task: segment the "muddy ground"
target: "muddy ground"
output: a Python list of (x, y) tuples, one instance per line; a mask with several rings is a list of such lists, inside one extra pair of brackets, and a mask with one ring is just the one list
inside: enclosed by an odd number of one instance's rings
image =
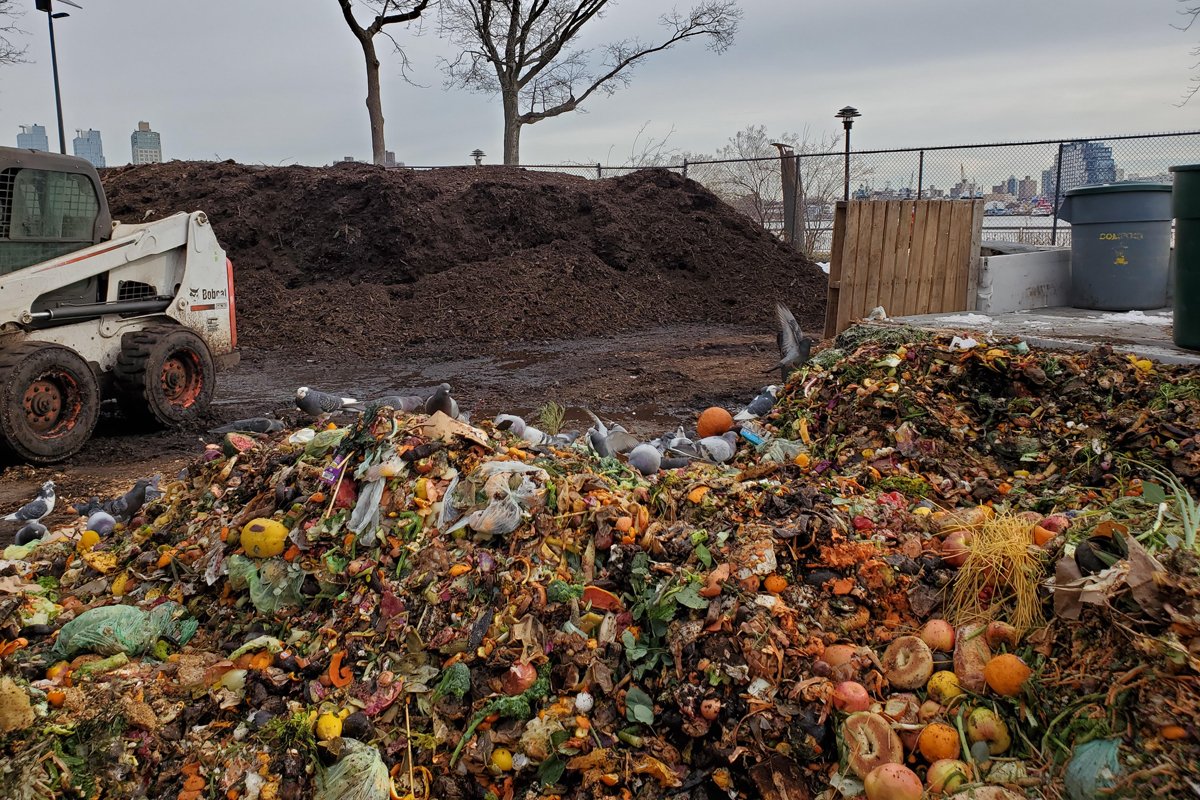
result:
[[(469, 356), (413, 354), (380, 360), (366, 356), (349, 361), (343, 355), (319, 350), (306, 358), (261, 351), (245, 352), (241, 365), (219, 376), (217, 397), (204, 423), (173, 431), (136, 431), (116, 414), (106, 416), (92, 441), (73, 459), (51, 467), (7, 466), (0, 475), (0, 511), (9, 511), (32, 497), (43, 480), (55, 479), (62, 500), (50, 522), (68, 522), (74, 515), (66, 504), (89, 496), (122, 493), (136, 478), (156, 474), (171, 476), (202, 450), (207, 428), (247, 416), (280, 414), (296, 419), (292, 398), (296, 386), (304, 384), (364, 397), (425, 390), (446, 380), (463, 407), (474, 419), (489, 418), (501, 411), (528, 414), (551, 400), (568, 407), (566, 430), (585, 429), (585, 407), (649, 437), (680, 424), (694, 424), (695, 412), (715, 403), (733, 409), (749, 400), (762, 385), (777, 380), (778, 373), (766, 374), (777, 357), (773, 331), (765, 328), (689, 325), (602, 337), (472, 349)], [(0, 545), (12, 534), (0, 524)]]

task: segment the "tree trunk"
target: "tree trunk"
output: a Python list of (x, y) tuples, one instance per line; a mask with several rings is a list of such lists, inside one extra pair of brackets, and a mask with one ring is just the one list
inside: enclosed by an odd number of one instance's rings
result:
[(521, 125), (519, 118), (517, 93), (504, 91), (502, 97), (504, 120), (503, 164), (513, 166), (519, 165), (520, 161), (519, 153)]
[(366, 103), (369, 115), (371, 134), (373, 164), (384, 166), (385, 158), (384, 120), (382, 109), (379, 74), (380, 63), (375, 50), (373, 42), (370, 38), (360, 38), (364, 54), (367, 79), (367, 92)]

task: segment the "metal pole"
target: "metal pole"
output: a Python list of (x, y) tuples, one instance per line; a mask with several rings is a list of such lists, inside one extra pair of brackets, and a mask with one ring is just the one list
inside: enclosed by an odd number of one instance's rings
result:
[(601, 180), (603, 176), (602, 171), (602, 165), (599, 161), (596, 168), (597, 170), (597, 178)]
[(57, 115), (60, 149), (60, 153), (66, 154), (65, 137), (59, 80), (54, 29), (53, 13), (47, 13), (48, 22), (54, 86)]
[(1059, 205), (1061, 196), (1062, 184), (1062, 178), (1061, 174), (1064, 146), (1065, 142), (1059, 142), (1055, 173), (1055, 192), (1053, 208), (1053, 216), (1051, 245), (1055, 246), (1057, 242), (1058, 219)]
[(844, 122), (845, 132), (845, 146), (844, 169), (844, 201), (849, 201), (850, 195), (850, 139), (851, 123), (849, 119)]
[(916, 199), (920, 200), (922, 196), (923, 177), (925, 153), (923, 148), (919, 153), (918, 177), (917, 182), (918, 190)]
[(684, 179), (688, 179), (688, 160), (684, 159), (682, 166), (682, 176)]

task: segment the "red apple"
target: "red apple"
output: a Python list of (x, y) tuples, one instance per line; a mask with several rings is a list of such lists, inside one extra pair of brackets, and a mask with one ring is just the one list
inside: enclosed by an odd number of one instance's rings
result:
[(944, 619), (931, 619), (921, 628), (920, 637), (931, 650), (947, 652), (952, 652), (954, 648), (955, 631), (952, 625)]
[(971, 534), (967, 531), (961, 530), (954, 530), (942, 542), (941, 555), (944, 561), (951, 566), (960, 567), (964, 565), (970, 552), (967, 545), (971, 538)]
[(849, 713), (867, 710), (871, 704), (871, 699), (866, 689), (862, 684), (851, 681), (846, 681), (836, 685), (834, 692), (834, 705), (838, 710)]
[(883, 764), (872, 770), (864, 780), (864, 787), (868, 800), (921, 800), (923, 793), (923, 786), (918, 776), (911, 770), (900, 764)]

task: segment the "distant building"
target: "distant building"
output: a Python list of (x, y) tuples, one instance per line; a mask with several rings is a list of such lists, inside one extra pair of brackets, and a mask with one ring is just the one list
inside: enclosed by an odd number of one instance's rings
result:
[(77, 135), (73, 142), (73, 151), (75, 156), (87, 159), (94, 167), (101, 168), (106, 167), (100, 132), (89, 128), (87, 131), (77, 130)]
[(1057, 180), (1054, 167), (1042, 171), (1041, 188), (1042, 186), (1042, 197), (1051, 200), (1056, 196), (1057, 186)]
[(385, 150), (384, 155), (384, 167), (396, 167), (397, 164), (394, 151)]
[(1018, 182), (1016, 194), (1019, 200), (1030, 200), (1036, 197), (1038, 192), (1038, 182), (1030, 176), (1026, 174), (1025, 178)]
[[(1115, 182), (1117, 178), (1117, 170), (1111, 147), (1100, 142), (1086, 141), (1079, 141), (1064, 144), (1061, 151), (1061, 176), (1055, 175), (1055, 168), (1043, 172), (1043, 184), (1045, 184), (1048, 172), (1052, 178), (1061, 178), (1055, 182), (1060, 196), (1073, 189), (1083, 186)], [(1054, 196), (1047, 192), (1048, 197)]]
[(131, 136), (132, 164), (162, 163), (162, 153), (160, 137), (159, 133), (151, 130), (148, 122), (140, 121), (137, 129)]
[(1007, 194), (1014, 195), (1018, 194), (1018, 181), (1014, 174), (1006, 181), (1006, 190)]
[(27, 126), (23, 125), (19, 126), (22, 132), (17, 135), (17, 148), (30, 149), (41, 151), (49, 151), (49, 144), (45, 128), (41, 125), (35, 124)]

